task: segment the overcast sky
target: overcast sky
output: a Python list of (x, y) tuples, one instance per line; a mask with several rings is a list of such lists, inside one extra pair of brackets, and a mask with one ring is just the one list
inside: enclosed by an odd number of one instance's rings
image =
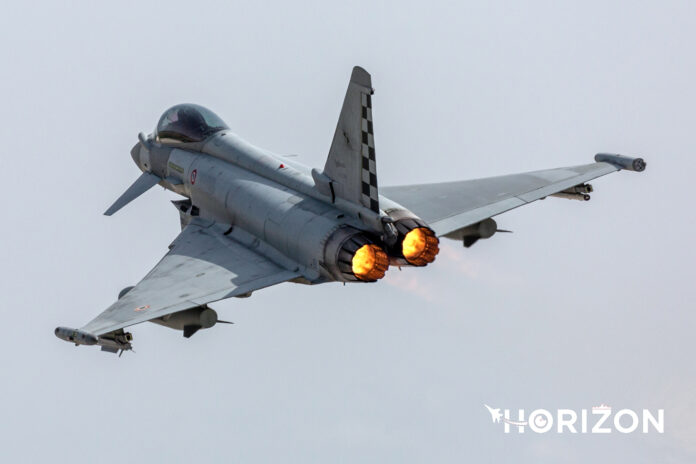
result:
[[(696, 8), (692, 1), (561, 2), (318, 2), (274, 3), (252, 2), (6, 2), (0, 20), (0, 66), (3, 84), (0, 135), (5, 198), (1, 274), (3, 333), (0, 392), (0, 454), (5, 462), (172, 462), (319, 463), (608, 462), (683, 463), (696, 461), (695, 273), (694, 156), (696, 145)], [(597, 151), (645, 156), (646, 173), (621, 172), (597, 180), (591, 203), (546, 199), (498, 217), (499, 226), (513, 230), (465, 249), (457, 242), (445, 242), (436, 263), (424, 269), (391, 270), (379, 284), (305, 286), (284, 284), (212, 306), (235, 326), (217, 326), (186, 341), (179, 332), (149, 323), (133, 327), (135, 352), (116, 356), (62, 342), (51, 333), (57, 325), (82, 326), (113, 302), (121, 289), (138, 281), (161, 257), (179, 230), (179, 218), (169, 201), (177, 196), (158, 187), (109, 219), (101, 214), (140, 173), (128, 155), (139, 131), (151, 131), (163, 110), (180, 102), (195, 102), (212, 108), (237, 133), (256, 145), (281, 153), (299, 154), (301, 163), (322, 167), (326, 156), (352, 66), (363, 65), (372, 75), (379, 185), (456, 180), (591, 162)], [(504, 434), (482, 405), (515, 409), (589, 408), (603, 402), (617, 409), (665, 408), (665, 434), (596, 435)]]

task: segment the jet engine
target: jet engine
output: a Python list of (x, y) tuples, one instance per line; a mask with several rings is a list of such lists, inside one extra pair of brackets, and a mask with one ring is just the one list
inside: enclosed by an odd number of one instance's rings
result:
[(332, 273), (334, 277), (341, 281), (355, 281), (374, 282), (384, 277), (389, 265), (389, 258), (383, 248), (375, 243), (362, 232), (349, 226), (344, 226), (335, 231), (327, 240), (324, 252), (324, 265)]

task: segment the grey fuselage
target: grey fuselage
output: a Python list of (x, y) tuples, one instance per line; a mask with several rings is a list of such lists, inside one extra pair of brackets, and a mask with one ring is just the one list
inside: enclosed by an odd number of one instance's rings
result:
[(382, 211), (376, 213), (365, 207), (320, 192), (309, 168), (253, 146), (227, 130), (215, 134), (203, 142), (177, 145), (162, 144), (141, 135), (140, 141), (131, 151), (132, 157), (141, 170), (153, 173), (163, 179), (160, 185), (190, 199), (192, 208), (182, 213), (182, 226), (192, 214), (221, 224), (230, 225), (231, 237), (256, 244), (256, 251), (280, 265), (303, 274), (305, 283), (317, 283), (334, 280), (345, 281), (340, 272), (328, 263), (332, 259), (326, 254), (335, 254), (344, 236), (356, 230), (368, 235), (375, 243), (385, 240), (385, 224), (389, 223), (389, 217), (384, 211), (407, 211), (403, 207), (382, 197), (380, 201)]

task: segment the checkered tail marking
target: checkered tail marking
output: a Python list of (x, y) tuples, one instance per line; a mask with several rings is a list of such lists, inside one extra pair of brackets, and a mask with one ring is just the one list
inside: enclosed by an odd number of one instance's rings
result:
[(361, 133), (362, 141), (361, 145), (362, 165), (361, 175), (362, 185), (362, 204), (373, 211), (379, 212), (378, 188), (377, 184), (376, 167), (372, 113), (371, 95), (363, 93), (361, 96), (362, 100), (361, 127)]

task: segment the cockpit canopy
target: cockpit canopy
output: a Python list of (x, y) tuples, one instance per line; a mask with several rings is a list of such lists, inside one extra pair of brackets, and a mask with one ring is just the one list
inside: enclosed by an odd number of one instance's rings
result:
[(188, 143), (201, 142), (210, 136), (215, 133), (229, 128), (215, 113), (201, 106), (193, 104), (182, 104), (171, 107), (163, 114), (158, 123), (154, 135), (159, 142), (166, 143)]

